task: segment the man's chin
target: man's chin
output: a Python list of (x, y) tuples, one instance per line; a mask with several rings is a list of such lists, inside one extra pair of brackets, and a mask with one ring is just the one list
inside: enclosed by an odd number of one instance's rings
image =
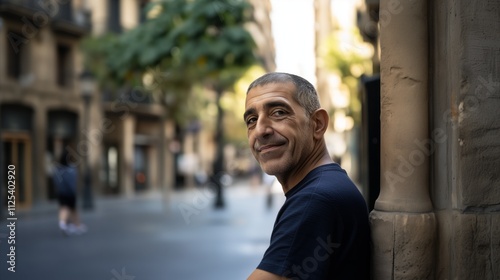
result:
[(279, 168), (278, 166), (268, 165), (261, 165), (262, 169), (265, 173), (269, 175), (276, 176), (278, 173), (279, 175)]
[(280, 155), (279, 157), (268, 157), (270, 158), (260, 157), (259, 160), (258, 160), (262, 170), (263, 171), (269, 175), (277, 176), (277, 175), (282, 173), (285, 169), (288, 161), (284, 159), (284, 155)]

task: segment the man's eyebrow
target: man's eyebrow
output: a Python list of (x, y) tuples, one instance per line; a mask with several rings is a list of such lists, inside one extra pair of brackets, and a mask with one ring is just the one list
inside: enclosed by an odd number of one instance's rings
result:
[(264, 108), (267, 110), (271, 108), (278, 107), (284, 107), (288, 109), (291, 109), (291, 107), (288, 103), (281, 101), (271, 101), (265, 104), (264, 103)]

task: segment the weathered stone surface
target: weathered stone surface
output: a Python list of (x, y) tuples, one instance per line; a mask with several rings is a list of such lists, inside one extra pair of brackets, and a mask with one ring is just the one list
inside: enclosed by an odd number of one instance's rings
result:
[(383, 280), (392, 279), (432, 279), (434, 273), (435, 255), (434, 250), (435, 242), (434, 238), (436, 229), (436, 220), (433, 213), (394, 213), (388, 212), (372, 211), (370, 218), (371, 222), (374, 253), (372, 259), (374, 279), (379, 279)]
[(433, 279), (433, 268), (435, 263), (434, 258), (434, 239), (436, 228), (436, 223), (434, 213), (424, 213), (422, 214), (397, 214), (395, 217), (395, 225), (394, 264), (394, 279)]
[(492, 273), (493, 279), (500, 279), (500, 213), (496, 213), (491, 215), (491, 230), (490, 228), (491, 236), (491, 261)]
[[(381, 133), (381, 192), (371, 216), (374, 246), (374, 279), (438, 279), (442, 280), (479, 279), (500, 279), (500, 110), (500, 20), (500, 0), (470, 1), (413, 1), (380, 0), (381, 86)], [(432, 233), (424, 229), (432, 226), (423, 216), (436, 210), (437, 246), (433, 249)], [(422, 116), (421, 94), (427, 94), (431, 97), (429, 104), (430, 114)], [(421, 23), (427, 15), (418, 8), (428, 2), (429, 21), (425, 29)], [(431, 210), (427, 200), (427, 173), (430, 169), (430, 191), (432, 198)], [(428, 262), (425, 253), (430, 250), (436, 258), (434, 263)], [(430, 65), (423, 71), (419, 59)], [(429, 31), (428, 36), (420, 41), (416, 38)], [(430, 126), (418, 124), (417, 120)], [(429, 87), (421, 88), (427, 82)], [(412, 29), (407, 26), (411, 21)]]
[(375, 210), (370, 213), (370, 217), (372, 240), (372, 272), (375, 280), (380, 279), (392, 279), (393, 271), (392, 262), (393, 264), (394, 236), (394, 214), (392, 213), (377, 211)]
[(408, 0), (400, 1), (382, 0), (380, 4), (381, 26), (380, 32), (381, 54), (381, 188), (379, 197), (374, 205), (377, 210), (411, 212), (427, 212), (432, 210), (427, 187), (429, 172), (429, 158), (414, 141), (428, 138), (428, 30), (427, 1), (414, 1)]
[(500, 247), (500, 226), (498, 225), (500, 214), (464, 214), (456, 212), (453, 215), (455, 234), (452, 239), (452, 245), (454, 249), (453, 262), (455, 265), (453, 279), (477, 279), (494, 280), (499, 279), (500, 275), (498, 273), (500, 261), (498, 255), (498, 250)]
[(500, 140), (500, 114), (498, 110), (500, 106), (500, 64), (500, 37), (500, 22), (498, 18), (500, 10), (500, 2), (496, 0), (486, 0), (484, 1), (459, 1), (460, 11), (461, 39), (463, 43), (463, 59), (460, 66), (462, 74), (461, 88), (456, 97), (459, 115), (458, 122), (458, 140), (459, 144), (458, 155), (460, 159), (459, 185), (461, 193), (461, 207), (485, 205), (500, 205)]
[(451, 211), (439, 211), (435, 213), (437, 224), (437, 236), (436, 240), (437, 246), (437, 255), (435, 269), (435, 279), (451, 279), (450, 274), (449, 268), (453, 266), (453, 263), (451, 257), (452, 252), (451, 252), (450, 248), (453, 248), (452, 238), (450, 238), (454, 233), (452, 226)]

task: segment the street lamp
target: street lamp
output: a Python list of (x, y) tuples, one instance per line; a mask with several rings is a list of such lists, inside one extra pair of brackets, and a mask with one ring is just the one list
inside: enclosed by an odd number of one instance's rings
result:
[[(85, 119), (84, 126), (86, 131), (89, 131), (90, 119), (90, 103), (91, 99), (96, 87), (95, 79), (92, 73), (88, 70), (84, 70), (80, 75), (80, 79), (81, 95), (84, 102), (85, 110)], [(88, 149), (84, 156), (85, 157), (84, 166), (84, 172), (83, 207), (85, 209), (92, 209), (93, 207), (92, 195), (91, 184), (91, 178), (89, 164), (89, 155), (90, 149)]]

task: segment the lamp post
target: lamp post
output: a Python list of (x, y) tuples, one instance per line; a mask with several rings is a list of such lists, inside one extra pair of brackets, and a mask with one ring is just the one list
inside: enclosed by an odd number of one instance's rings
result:
[[(85, 112), (85, 117), (84, 124), (85, 130), (89, 131), (90, 119), (90, 102), (93, 94), (95, 90), (96, 84), (93, 74), (87, 70), (83, 71), (80, 76), (81, 95), (84, 102)], [(89, 210), (93, 208), (93, 203), (91, 185), (91, 177), (89, 165), (89, 157), (90, 147), (84, 155), (84, 177), (83, 200), (83, 208)]]

